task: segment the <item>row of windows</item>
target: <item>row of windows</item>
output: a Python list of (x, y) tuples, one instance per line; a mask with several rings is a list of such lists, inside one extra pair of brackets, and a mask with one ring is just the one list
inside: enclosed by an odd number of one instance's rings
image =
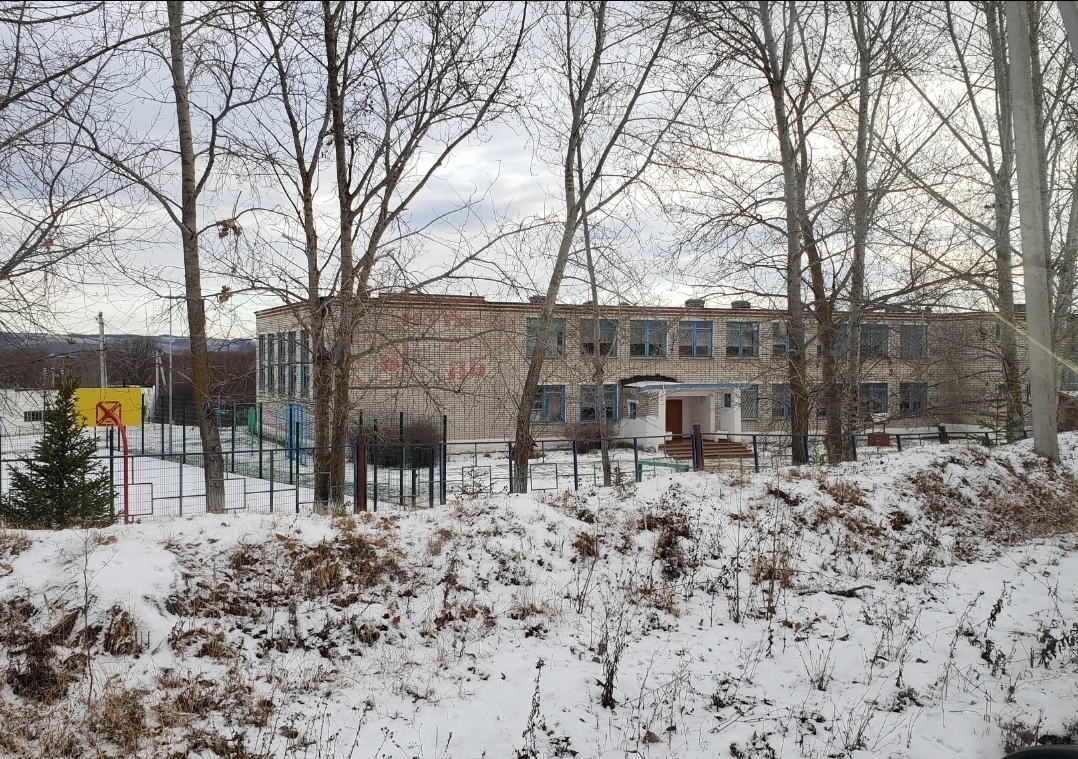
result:
[[(928, 410), (929, 394), (929, 387), (927, 383), (919, 382), (899, 382), (899, 413), (904, 416), (914, 416), (923, 414)], [(859, 401), (864, 415), (890, 414), (890, 386), (884, 382), (880, 383), (862, 383), (859, 387)], [(788, 419), (791, 413), (792, 397), (788, 384), (773, 383), (771, 397), (773, 419)], [(759, 390), (757, 385), (750, 390), (742, 390), (742, 420), (755, 420), (759, 418)], [(817, 399), (817, 414), (822, 417), (826, 414), (821, 399)]]
[[(533, 406), (532, 421), (551, 424), (566, 423), (566, 405), (567, 385), (545, 385), (540, 386)], [(587, 423), (598, 422), (600, 417), (599, 396), (596, 385), (580, 385), (579, 421)], [(602, 394), (607, 420), (614, 423), (618, 420), (618, 386), (614, 384), (604, 385)]]
[[(636, 358), (666, 358), (669, 354), (668, 340), (671, 325), (665, 320), (642, 319), (629, 321), (629, 356)], [(677, 323), (677, 355), (682, 358), (711, 358), (714, 354), (714, 323), (710, 321), (686, 320)], [(581, 356), (618, 356), (618, 319), (600, 319), (597, 330), (594, 319), (584, 319), (580, 326)], [(727, 321), (726, 326), (725, 355), (730, 358), (758, 358), (760, 354), (760, 321)], [(900, 347), (899, 354), (902, 358), (928, 358), (928, 327), (923, 324), (903, 324), (898, 327)], [(882, 358), (890, 355), (890, 325), (873, 323), (863, 325), (860, 340), (862, 356), (866, 358)], [(557, 318), (552, 321), (549, 340), (544, 355), (551, 358), (567, 356), (567, 328), (565, 319)], [(789, 340), (785, 322), (775, 321), (772, 325), (772, 350), (774, 356), (786, 356), (789, 350)], [(539, 317), (528, 317), (526, 321), (526, 352), (528, 357), (533, 356), (538, 340)], [(836, 356), (845, 356), (848, 351), (849, 324), (843, 324), (835, 337)]]
[(306, 398), (310, 396), (310, 345), (309, 334), (307, 330), (259, 334), (258, 341), (259, 391)]

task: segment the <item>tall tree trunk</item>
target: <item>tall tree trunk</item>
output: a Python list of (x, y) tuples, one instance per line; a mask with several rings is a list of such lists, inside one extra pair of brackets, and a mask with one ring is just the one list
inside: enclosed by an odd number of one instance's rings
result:
[(197, 206), (199, 191), (196, 180), (196, 158), (186, 75), (183, 34), (183, 0), (169, 0), (167, 6), (172, 80), (176, 109), (181, 169), (181, 231), (184, 266), (186, 305), (188, 319), (193, 383), (197, 421), (201, 438), (207, 510), (212, 513), (223, 513), (225, 509), (224, 486), (224, 464), (219, 430), (211, 396), (205, 309), (201, 288), (201, 271), (199, 251)]
[(355, 270), (353, 260), (353, 238), (354, 216), (350, 187), (349, 165), (343, 89), (347, 86), (346, 75), (338, 50), (339, 35), (347, 4), (340, 2), (334, 10), (329, 0), (323, 0), (324, 38), (326, 53), (328, 107), (331, 117), (331, 133), (333, 139), (339, 218), (340, 285), (338, 298), (332, 306), (336, 311), (334, 322), (336, 326), (331, 339), (331, 359), (332, 363), (330, 409), (330, 446), (326, 461), (332, 500), (338, 503), (343, 500), (343, 485), (345, 477), (345, 452), (351, 409), (350, 397), (352, 354), (355, 319)]
[[(800, 210), (805, 205), (799, 197), (799, 172), (785, 97), (785, 76), (789, 65), (788, 48), (780, 59), (771, 19), (771, 3), (767, 0), (760, 0), (759, 7), (764, 35), (769, 72), (768, 83), (773, 102), (782, 163), (786, 220), (787, 266), (786, 270), (788, 351), (788, 373), (791, 398), (791, 447), (792, 459), (795, 464), (807, 463), (801, 439), (808, 434), (807, 353), (802, 298), (802, 250)], [(788, 47), (792, 30), (788, 28), (786, 34)], [(789, 11), (792, 19), (797, 10), (792, 5)]]
[(1026, 298), (1026, 316), (1035, 452), (1053, 462), (1059, 462), (1056, 410), (1057, 405), (1055, 371), (1052, 349), (1051, 320), (1043, 216), (1046, 212), (1039, 169), (1040, 164), (1036, 139), (1036, 112), (1031, 65), (1029, 2), (1007, 2), (1007, 37), (1010, 49), (1010, 85), (1012, 105), (1014, 112), (1016, 154)]
[[(850, 275), (850, 304), (848, 321), (845, 387), (845, 434), (854, 435), (860, 427), (859, 405), (859, 390), (861, 374), (861, 334), (865, 308), (865, 271), (868, 235), (871, 219), (868, 179), (871, 131), (869, 118), (871, 63), (871, 53), (867, 30), (866, 8), (864, 3), (858, 1), (855, 5), (854, 32), (857, 42), (858, 64), (857, 136), (855, 152), (855, 178), (852, 231), (853, 241), (853, 256)], [(843, 444), (844, 456), (851, 452), (849, 445)]]
[(836, 354), (837, 325), (834, 304), (827, 296), (821, 258), (806, 210), (801, 208), (804, 245), (809, 271), (814, 304), (814, 311), (818, 325), (821, 353), (821, 370), (822, 400), (825, 413), (826, 434), (825, 445), (829, 462), (842, 460), (847, 447), (844, 443), (842, 412), (842, 396), (839, 369)]
[[(591, 242), (591, 232), (589, 219), (586, 207), (582, 203), (581, 218), (584, 239), (585, 257), (591, 297), (593, 330), (592, 335), (592, 380), (596, 387), (597, 399), (597, 417), (599, 433), (604, 486), (610, 486), (612, 482), (612, 470), (610, 457), (609, 422), (605, 404), (605, 365), (607, 358), (601, 352), (601, 323), (597, 283), (597, 272)], [(577, 154), (577, 164), (578, 182), (582, 186), (584, 182), (582, 159), (578, 145)]]
[(1000, 162), (996, 173), (992, 178), (995, 204), (994, 227), (994, 241), (996, 253), (997, 291), (998, 308), (1000, 315), (1000, 354), (1004, 388), (1004, 431), (1009, 443), (1021, 438), (1024, 425), (1024, 408), (1019, 357), (1013, 275), (1014, 268), (1011, 229), (1014, 207), (1012, 179), (1014, 175), (1015, 151), (1010, 79), (1007, 61), (1007, 45), (1003, 29), (1005, 25), (1003, 3), (996, 1), (986, 7), (986, 24), (993, 51), (993, 63), (997, 94), (997, 122), (1000, 138)]

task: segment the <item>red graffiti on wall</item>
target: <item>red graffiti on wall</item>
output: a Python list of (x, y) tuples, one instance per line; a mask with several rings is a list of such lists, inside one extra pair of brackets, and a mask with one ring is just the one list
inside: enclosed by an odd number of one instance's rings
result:
[(486, 367), (484, 362), (478, 357), (471, 357), (468, 363), (461, 359), (450, 361), (448, 365), (448, 376), (449, 380), (463, 380), (470, 376), (482, 378), (486, 376)]

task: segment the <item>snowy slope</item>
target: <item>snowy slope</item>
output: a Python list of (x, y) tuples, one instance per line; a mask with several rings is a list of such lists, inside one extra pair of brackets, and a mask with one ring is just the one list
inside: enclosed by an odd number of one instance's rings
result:
[(333, 520), (321, 517), (209, 516), (89, 532), (0, 533), (0, 666), (8, 673), (0, 705), (0, 751), (12, 756), (605, 757), (807, 756), (997, 757), (1008, 747), (1078, 733), (1078, 479), (1078, 436), (1063, 436), (1064, 465), (1051, 468), (1032, 458), (1028, 442), (997, 449), (932, 446), (870, 462), (757, 475), (681, 474), (624, 487), (570, 493), (475, 498), (438, 509)]

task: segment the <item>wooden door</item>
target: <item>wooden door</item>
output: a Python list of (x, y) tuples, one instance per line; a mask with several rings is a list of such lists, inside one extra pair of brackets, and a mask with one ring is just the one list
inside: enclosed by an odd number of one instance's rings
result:
[(683, 433), (683, 412), (682, 399), (672, 399), (668, 398), (666, 401), (666, 419), (665, 428), (668, 433), (678, 436)]

